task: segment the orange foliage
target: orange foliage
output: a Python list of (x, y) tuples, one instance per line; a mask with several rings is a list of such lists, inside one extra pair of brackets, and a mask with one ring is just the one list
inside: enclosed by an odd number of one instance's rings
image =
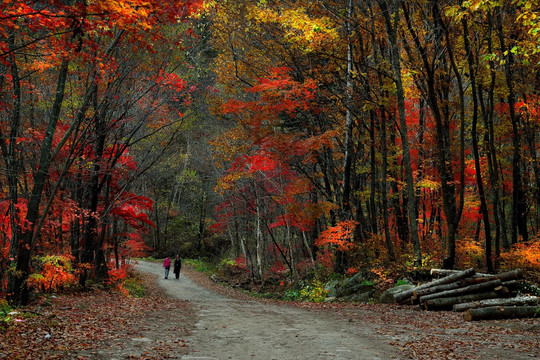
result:
[(315, 241), (315, 245), (318, 247), (326, 247), (331, 246), (335, 247), (339, 251), (349, 251), (354, 248), (353, 239), (353, 231), (358, 224), (359, 223), (353, 220), (340, 221), (336, 226), (330, 227), (323, 231), (320, 235)]
[(511, 250), (501, 255), (501, 268), (508, 269), (520, 268), (524, 270), (532, 271), (540, 274), (540, 234), (528, 242), (524, 242), (513, 245)]
[(76, 279), (73, 273), (71, 263), (72, 259), (72, 255), (51, 255), (47, 256), (35, 258), (39, 271), (34, 273), (29, 277), (28, 284), (31, 288), (39, 289), (45, 292), (53, 292), (75, 283)]
[(459, 268), (468, 268), (472, 267), (476, 269), (481, 269), (485, 267), (485, 251), (484, 246), (480, 243), (472, 240), (468, 240), (456, 241), (456, 261)]
[(358, 273), (358, 269), (354, 267), (349, 267), (345, 272), (346, 275), (349, 276), (353, 276)]

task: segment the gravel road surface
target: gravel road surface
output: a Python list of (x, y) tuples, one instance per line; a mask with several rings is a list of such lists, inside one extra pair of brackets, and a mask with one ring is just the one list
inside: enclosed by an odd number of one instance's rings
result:
[(158, 263), (146, 262), (139, 262), (137, 269), (142, 272), (158, 274), (159, 285), (163, 287), (169, 297), (190, 301), (199, 317), (191, 336), (186, 339), (192, 352), (180, 358), (186, 360), (219, 360), (228, 359), (241, 360), (245, 359), (266, 360), (320, 359), (359, 360), (396, 359), (400, 358), (391, 347), (372, 336), (373, 330), (368, 328), (361, 330), (350, 325), (347, 320), (295, 307), (265, 303), (253, 300), (243, 300), (224, 296), (197, 285), (182, 273), (178, 281), (171, 272), (169, 279), (164, 279), (162, 265)]

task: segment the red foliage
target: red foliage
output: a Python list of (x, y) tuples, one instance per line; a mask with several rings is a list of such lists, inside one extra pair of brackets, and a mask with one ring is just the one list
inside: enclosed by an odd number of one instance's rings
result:
[(351, 250), (354, 246), (353, 239), (353, 234), (354, 230), (359, 223), (353, 220), (352, 220), (340, 221), (336, 226), (329, 227), (321, 233), (319, 237), (315, 241), (315, 246), (323, 248), (334, 248), (340, 251), (347, 251)]

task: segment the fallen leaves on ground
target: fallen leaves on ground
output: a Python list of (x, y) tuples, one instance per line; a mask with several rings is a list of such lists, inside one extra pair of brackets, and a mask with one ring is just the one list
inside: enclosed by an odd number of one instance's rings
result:
[(195, 319), (193, 311), (185, 301), (167, 299), (155, 280), (155, 276), (144, 275), (143, 280), (145, 284), (147, 295), (142, 298), (125, 297), (118, 293), (102, 290), (61, 295), (19, 310), (20, 316), (6, 330), (0, 333), (0, 359), (110, 359), (112, 355), (122, 358), (137, 359), (169, 359), (187, 353), (187, 345), (184, 339), (192, 327)]

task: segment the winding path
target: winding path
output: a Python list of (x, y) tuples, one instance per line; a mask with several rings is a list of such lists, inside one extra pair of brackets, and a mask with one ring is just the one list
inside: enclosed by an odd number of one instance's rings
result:
[(194, 351), (180, 359), (189, 360), (216, 360), (232, 359), (236, 360), (251, 359), (259, 360), (328, 359), (359, 360), (400, 359), (391, 347), (374, 339), (369, 328), (352, 327), (347, 321), (324, 314), (285, 305), (268, 304), (252, 300), (248, 301), (228, 298), (201, 287), (182, 275), (179, 280), (169, 277), (168, 281), (163, 279), (161, 263), (141, 262), (136, 266), (139, 271), (160, 275), (158, 281), (170, 297), (190, 301), (198, 314), (198, 321), (192, 335), (186, 339)]

